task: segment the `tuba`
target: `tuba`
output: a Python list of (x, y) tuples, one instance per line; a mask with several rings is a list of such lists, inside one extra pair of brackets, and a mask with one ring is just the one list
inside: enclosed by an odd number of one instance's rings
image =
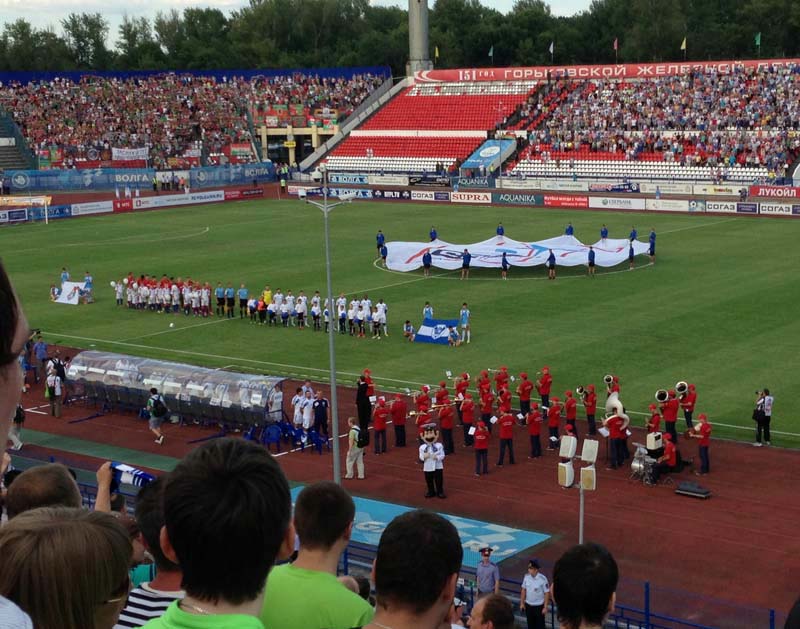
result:
[(685, 396), (688, 392), (688, 383), (684, 381), (680, 381), (675, 384), (675, 389), (678, 396), (681, 397)]
[(662, 389), (656, 391), (655, 396), (656, 401), (662, 404), (667, 402), (669, 398), (668, 391)]
[(586, 393), (585, 389), (582, 385), (578, 385), (576, 388), (576, 395), (580, 397), (584, 397)]
[(611, 393), (606, 401), (605, 412), (606, 410), (606, 419), (607, 419), (615, 415), (621, 417), (623, 420), (623, 424), (621, 430), (627, 429), (630, 423), (630, 417), (625, 413), (623, 404), (619, 398), (619, 394), (616, 392)]
[(613, 383), (614, 377), (610, 374), (606, 374), (603, 379), (605, 384), (609, 386)]

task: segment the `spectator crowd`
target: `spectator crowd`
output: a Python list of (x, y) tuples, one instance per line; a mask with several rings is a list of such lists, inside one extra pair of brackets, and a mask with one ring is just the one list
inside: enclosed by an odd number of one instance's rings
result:
[[(253, 141), (247, 114), (261, 114), (255, 122), (264, 123), (263, 116), (279, 107), (295, 106), (303, 117), (302, 126), (308, 125), (316, 110), (336, 110), (339, 122), (348, 115), (384, 80), (381, 76), (357, 75), (353, 79), (327, 78), (298, 74), (273, 78), (257, 77), (250, 80), (234, 76), (221, 79), (187, 74), (164, 73), (143, 76), (123, 77), (85, 75), (78, 80), (64, 77), (26, 83), (12, 82), (0, 88), (0, 109), (9, 112), (34, 152), (50, 151), (51, 167), (76, 168), (82, 161), (92, 163), (111, 159), (112, 148), (127, 149), (146, 148), (148, 165), (161, 169), (197, 165), (203, 149), (212, 155), (227, 154), (242, 162), (253, 158), (249, 146)], [(144, 160), (134, 158), (114, 165), (144, 166)], [(248, 149), (239, 154), (236, 145), (248, 144)]]
[(726, 168), (762, 166), (781, 178), (800, 150), (800, 67), (761, 70), (738, 68), (728, 74), (711, 71), (659, 78), (637, 79), (601, 79), (585, 81), (560, 81), (550, 90), (541, 91), (523, 106), (523, 119), (539, 112), (529, 130), (530, 147), (523, 156), (535, 159), (592, 159), (592, 153), (606, 159), (663, 160), (690, 166), (708, 166)]

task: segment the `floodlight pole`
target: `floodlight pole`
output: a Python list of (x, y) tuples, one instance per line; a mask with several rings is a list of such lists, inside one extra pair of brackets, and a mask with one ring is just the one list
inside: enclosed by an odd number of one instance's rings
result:
[(331, 405), (331, 418), (333, 438), (333, 479), (335, 483), (341, 484), (341, 469), (339, 439), (339, 428), (336, 375), (335, 346), (334, 341), (335, 334), (333, 325), (334, 321), (333, 298), (331, 271), (329, 220), (330, 211), (348, 201), (341, 201), (328, 204), (328, 172), (324, 164), (321, 168), (323, 176), (323, 202), (321, 203), (306, 199), (306, 202), (318, 208), (323, 212), (324, 220), (324, 230), (326, 265), (326, 270), (329, 330), (329, 366), (330, 372), (329, 376), (331, 389), (330, 401)]
[(580, 497), (579, 504), (579, 538), (578, 543), (583, 545), (584, 539), (584, 491), (582, 482), (579, 481), (579, 493)]

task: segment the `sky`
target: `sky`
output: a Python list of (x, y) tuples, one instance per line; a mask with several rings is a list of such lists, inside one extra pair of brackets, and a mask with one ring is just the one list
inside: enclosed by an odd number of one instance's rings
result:
[[(209, 1), (183, 0), (5, 0), (0, 0), (0, 28), (4, 22), (11, 22), (22, 17), (40, 29), (50, 27), (57, 32), (61, 32), (60, 21), (71, 13), (90, 13), (101, 12), (110, 24), (109, 45), (116, 41), (118, 28), (125, 13), (133, 17), (145, 16), (152, 19), (158, 11), (166, 12), (174, 8), (180, 11), (187, 7), (215, 7), (227, 14), (248, 4), (248, 0), (217, 0)], [(557, 0), (549, 2), (553, 15), (568, 16), (589, 8), (592, 0)], [(483, 4), (505, 13), (511, 10), (515, 0), (480, 0)], [(395, 0), (370, 0), (374, 5), (383, 6), (397, 5), (406, 7), (408, 3)], [(429, 0), (429, 6), (433, 6), (434, 0)]]

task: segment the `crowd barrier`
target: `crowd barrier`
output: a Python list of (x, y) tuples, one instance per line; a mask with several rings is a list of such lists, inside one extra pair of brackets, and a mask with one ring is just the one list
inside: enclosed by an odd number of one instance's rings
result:
[[(76, 170), (10, 170), (5, 173), (10, 179), (11, 194), (15, 194), (36, 192), (107, 191), (130, 189), (151, 189), (154, 177), (163, 178), (165, 172), (147, 168), (137, 169), (105, 169), (100, 168)], [(249, 185), (254, 181), (261, 183), (275, 181), (275, 167), (271, 161), (254, 164), (242, 164), (200, 167), (187, 170), (175, 171), (178, 175), (188, 175), (190, 189), (222, 186)]]
[[(361, 199), (437, 202), (458, 204), (503, 205), (539, 207), (608, 209), (697, 213), (728, 213), (733, 214), (800, 217), (800, 198), (797, 203), (775, 202), (754, 202), (716, 201), (708, 199), (670, 199), (569, 194), (558, 194), (511, 192), (408, 190), (354, 188), (343, 186), (332, 186), (327, 189), (330, 197), (351, 194)], [(321, 195), (321, 188), (294, 184), (288, 186), (288, 194), (297, 197), (299, 190), (311, 191), (312, 195)]]
[[(696, 594), (690, 591), (661, 588), (648, 582), (624, 577), (618, 583), (616, 605), (604, 626), (628, 629), (715, 629), (722, 627), (729, 629), (750, 629), (754, 627), (773, 629), (784, 626), (785, 615), (772, 609), (754, 608)], [(374, 547), (352, 541), (343, 554), (339, 566), (339, 572), (346, 574), (353, 572), (362, 573), (371, 569), (376, 551)], [(475, 584), (477, 571), (474, 566), (462, 565), (460, 573), (457, 594), (471, 608), (477, 595)], [(511, 600), (517, 611), (522, 580), (501, 576), (500, 591)], [(558, 627), (556, 608), (551, 604), (546, 615), (550, 627)], [(552, 563), (540, 560), (544, 574), (550, 578), (553, 567)], [(524, 626), (524, 617), (519, 615), (520, 626)]]

